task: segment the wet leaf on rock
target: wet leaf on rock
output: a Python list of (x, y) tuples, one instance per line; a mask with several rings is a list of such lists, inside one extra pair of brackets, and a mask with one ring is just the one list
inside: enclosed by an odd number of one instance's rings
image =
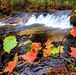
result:
[(28, 62), (31, 63), (37, 58), (37, 56), (39, 48), (41, 48), (41, 43), (34, 43), (36, 42), (32, 43), (30, 48), (29, 52), (25, 53), (27, 54), (21, 55), (22, 59), (23, 59)]
[(64, 53), (63, 47), (64, 48), (63, 46), (58, 46), (58, 48), (56, 48), (53, 44), (51, 47), (52, 52), (52, 56), (58, 56), (60, 51), (60, 53)]
[(17, 65), (16, 62), (11, 61), (11, 63), (10, 61), (6, 67), (5, 66), (4, 72), (8, 72), (8, 75), (11, 73), (12, 73), (13, 70), (16, 66)]
[(21, 46), (26, 45), (30, 43), (32, 43), (32, 41), (30, 40), (26, 40), (28, 41), (22, 42), (17, 46)]
[(6, 37), (3, 41), (3, 48), (6, 52), (10, 53), (11, 49), (12, 49), (17, 46), (17, 44), (16, 37), (14, 36), (10, 36)]
[(38, 50), (30, 50), (32, 51), (28, 52), (20, 57), (23, 57), (21, 58), (28, 62), (31, 63), (37, 58)]
[(76, 27), (72, 28), (72, 30), (70, 32), (71, 35), (75, 37), (76, 35)]
[(18, 60), (18, 56), (16, 52), (14, 59), (14, 61), (12, 61), (8, 62), (8, 63), (4, 70), (5, 73), (8, 72), (8, 75), (9, 75), (14, 71), (12, 70), (16, 67)]
[(48, 39), (46, 43), (45, 41), (45, 48), (43, 50), (43, 57), (45, 58), (51, 55), (51, 41), (49, 40)]
[(76, 58), (76, 48), (72, 47), (71, 46), (71, 51), (73, 52), (69, 53), (72, 57)]
[(43, 49), (43, 57), (54, 56), (58, 56), (60, 51), (60, 53), (64, 53), (63, 46), (58, 46), (58, 48), (57, 48), (52, 44), (50, 43), (52, 43), (49, 39), (45, 44), (45, 49)]

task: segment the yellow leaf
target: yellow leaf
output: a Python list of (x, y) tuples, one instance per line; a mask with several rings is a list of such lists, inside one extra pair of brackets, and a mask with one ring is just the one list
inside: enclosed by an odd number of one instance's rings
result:
[(64, 49), (62, 48), (65, 48), (61, 45), (62, 46), (58, 46), (58, 51), (59, 49), (60, 53), (64, 53)]
[(17, 64), (18, 58), (18, 53), (16, 53), (14, 58), (14, 62), (16, 62)]

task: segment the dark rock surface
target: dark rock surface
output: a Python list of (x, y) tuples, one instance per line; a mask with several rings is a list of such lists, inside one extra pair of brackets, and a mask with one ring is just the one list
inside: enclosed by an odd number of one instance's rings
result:
[(64, 35), (68, 35), (70, 30), (70, 28), (68, 29), (52, 28), (48, 28), (41, 24), (42, 25), (38, 24), (32, 24), (34, 25), (26, 26), (11, 26), (9, 25), (5, 26), (1, 26), (0, 29), (0, 33), (1, 37), (5, 37), (9, 35), (23, 36), (30, 35), (43, 34), (41, 35), (45, 34), (45, 38), (48, 39), (48, 38), (54, 41), (59, 41), (60, 39), (60, 41), (66, 36)]

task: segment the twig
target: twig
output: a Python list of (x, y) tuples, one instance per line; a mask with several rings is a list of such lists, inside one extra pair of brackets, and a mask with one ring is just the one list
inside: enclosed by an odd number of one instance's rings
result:
[(60, 57), (67, 61), (68, 62), (75, 66), (75, 64), (66, 58), (60, 55)]
[(64, 39), (63, 37), (61, 44), (60, 42), (59, 53), (59, 57), (60, 55), (60, 51), (62, 43), (65, 39), (69, 32), (68, 29), (66, 34), (65, 32)]

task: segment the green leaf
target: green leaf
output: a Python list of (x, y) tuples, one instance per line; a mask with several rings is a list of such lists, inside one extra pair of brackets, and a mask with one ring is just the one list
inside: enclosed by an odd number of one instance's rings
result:
[(28, 41), (23, 42), (23, 45), (27, 45), (28, 43), (32, 43), (32, 41), (30, 40), (26, 40)]
[(28, 41), (22, 42), (18, 45), (19, 46), (17, 47), (22, 46), (32, 43), (32, 41), (30, 40), (26, 40)]
[(52, 51), (51, 56), (58, 56), (59, 55), (59, 51), (58, 48), (57, 48), (53, 45), (52, 47), (51, 45), (51, 49)]
[(66, 58), (70, 61), (73, 59), (69, 57), (70, 58)]
[(10, 36), (6, 37), (3, 41), (3, 48), (6, 52), (10, 53), (11, 49), (12, 49), (17, 46), (17, 44), (16, 37), (14, 36)]

